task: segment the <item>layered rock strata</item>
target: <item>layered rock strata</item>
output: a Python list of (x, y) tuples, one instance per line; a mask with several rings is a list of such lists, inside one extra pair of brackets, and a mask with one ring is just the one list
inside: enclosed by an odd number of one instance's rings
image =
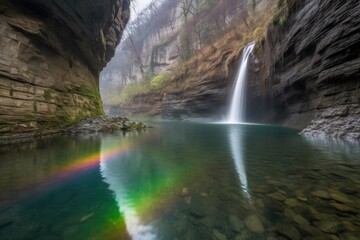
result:
[(57, 1), (37, 0), (3, 0), (0, 7), (0, 134), (34, 132), (45, 129), (51, 129), (76, 122), (83, 118), (99, 115), (103, 113), (98, 87), (98, 78), (100, 72), (113, 55), (129, 17), (129, 0), (113, 0), (109, 1), (95, 0), (91, 1), (83, 0), (74, 1), (68, 0)]
[(308, 135), (329, 135), (344, 138), (360, 139), (359, 127), (360, 79), (360, 2), (356, 0), (343, 1), (321, 0), (304, 0), (300, 1), (284, 1), (288, 3), (279, 11), (268, 31), (263, 64), (267, 69), (263, 81), (267, 87), (267, 100), (268, 106), (274, 114), (284, 125), (301, 129), (311, 124), (304, 132)]

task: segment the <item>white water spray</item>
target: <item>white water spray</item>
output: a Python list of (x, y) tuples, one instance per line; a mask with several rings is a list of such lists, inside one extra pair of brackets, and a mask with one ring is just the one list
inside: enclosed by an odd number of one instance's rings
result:
[(241, 63), (237, 76), (236, 83), (233, 93), (231, 104), (227, 119), (227, 123), (240, 123), (245, 121), (245, 111), (246, 89), (246, 84), (248, 68), (249, 57), (255, 46), (255, 42), (250, 42), (244, 49), (242, 54)]

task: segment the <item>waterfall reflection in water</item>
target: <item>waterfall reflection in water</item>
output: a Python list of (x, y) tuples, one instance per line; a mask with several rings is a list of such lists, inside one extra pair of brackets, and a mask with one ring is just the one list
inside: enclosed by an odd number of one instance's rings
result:
[(243, 136), (241, 132), (240, 133), (241, 129), (240, 127), (236, 125), (232, 125), (234, 126), (230, 126), (228, 130), (229, 140), (232, 156), (234, 161), (236, 170), (239, 177), (240, 183), (244, 194), (247, 198), (251, 198), (248, 187), (248, 180), (247, 178), (245, 162), (243, 153), (244, 149)]
[[(21, 150), (15, 147), (2, 150), (0, 165), (0, 200), (8, 204), (0, 204), (0, 240), (29, 239), (159, 239), (212, 239), (216, 238), (239, 239), (281, 239), (286, 230), (290, 229), (294, 239), (305, 239), (313, 237), (317, 239), (342, 239), (349, 236), (358, 239), (360, 195), (360, 148), (358, 143), (353, 144), (333, 141), (323, 141), (302, 138), (294, 130), (271, 126), (240, 124), (206, 124), (169, 122), (160, 124), (147, 132), (100, 136), (85, 139), (63, 137), (39, 142), (32, 148)], [(325, 233), (321, 230), (329, 224), (337, 224), (332, 233)]]
[[(143, 223), (139, 212), (138, 212), (136, 204), (130, 195), (131, 191), (128, 186), (129, 186), (131, 180), (131, 176), (129, 176), (129, 164), (136, 162), (141, 162), (142, 158), (141, 153), (137, 154), (132, 154), (126, 153), (110, 160), (105, 156), (100, 158), (100, 170), (103, 181), (109, 185), (109, 189), (114, 193), (114, 197), (118, 205), (119, 211), (124, 217), (126, 228), (131, 238), (135, 240), (139, 239), (144, 240), (153, 240), (157, 239), (154, 229), (150, 225)], [(103, 139), (101, 148), (102, 150), (112, 148), (117, 145), (121, 145), (124, 140), (125, 139), (121, 138), (115, 141), (113, 137)], [(128, 133), (123, 137), (133, 140), (138, 133)]]

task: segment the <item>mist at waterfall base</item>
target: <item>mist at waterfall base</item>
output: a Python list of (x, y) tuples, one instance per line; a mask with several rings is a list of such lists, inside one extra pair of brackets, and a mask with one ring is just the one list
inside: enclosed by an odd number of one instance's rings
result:
[(229, 110), (228, 115), (224, 123), (232, 124), (245, 123), (246, 99), (246, 87), (248, 71), (249, 58), (255, 46), (255, 42), (250, 42), (244, 49), (241, 58), (240, 64), (235, 83), (235, 86), (233, 90), (232, 97)]

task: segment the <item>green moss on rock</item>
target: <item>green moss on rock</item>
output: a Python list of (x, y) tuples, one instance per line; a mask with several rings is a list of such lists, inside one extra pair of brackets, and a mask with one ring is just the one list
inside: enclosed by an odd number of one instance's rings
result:
[(44, 91), (43, 97), (44, 97), (46, 101), (51, 101), (52, 97), (51, 95), (51, 91), (52, 90), (48, 89)]

